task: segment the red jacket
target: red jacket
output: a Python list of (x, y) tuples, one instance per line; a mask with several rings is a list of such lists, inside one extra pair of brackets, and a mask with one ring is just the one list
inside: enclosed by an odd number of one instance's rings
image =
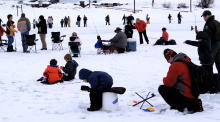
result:
[(146, 30), (147, 24), (142, 20), (140, 20), (140, 23), (135, 22), (137, 23), (135, 23), (135, 27), (138, 31), (139, 32), (144, 32), (142, 31)]
[(168, 41), (169, 35), (166, 31), (163, 31), (162, 37), (164, 37), (166, 41)]
[(48, 81), (52, 84), (57, 81), (61, 80), (61, 79), (63, 76), (63, 74), (58, 66), (54, 65), (49, 65), (51, 66), (48, 66), (45, 70), (43, 74), (43, 76), (47, 77)]
[[(169, 70), (166, 77), (163, 78), (163, 82), (165, 86), (175, 87), (175, 88), (179, 90), (180, 94), (184, 95), (186, 97), (190, 98), (194, 98), (194, 97), (191, 92), (191, 90), (188, 86), (192, 86), (191, 85), (190, 72), (187, 65), (185, 63), (181, 62), (173, 62), (169, 68)], [(190, 61), (190, 59), (188, 57), (184, 60), (186, 61)], [(178, 54), (176, 59), (174, 59), (175, 60), (173, 61), (178, 60), (178, 55), (180, 54)], [(189, 85), (187, 86), (182, 83), (181, 82), (182, 80), (185, 84)], [(173, 57), (175, 58), (177, 56)]]
[(6, 32), (2, 26), (0, 29), (0, 36), (3, 36), (3, 32), (5, 32), (6, 34)]

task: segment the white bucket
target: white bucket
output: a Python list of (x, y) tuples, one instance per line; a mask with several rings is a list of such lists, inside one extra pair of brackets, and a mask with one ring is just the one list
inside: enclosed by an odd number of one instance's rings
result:
[(137, 40), (134, 38), (128, 38), (127, 40), (128, 42), (132, 41), (132, 42)]
[(116, 93), (108, 92), (104, 92), (102, 95), (102, 110), (105, 111), (112, 111), (119, 110), (120, 109), (118, 105), (118, 98)]

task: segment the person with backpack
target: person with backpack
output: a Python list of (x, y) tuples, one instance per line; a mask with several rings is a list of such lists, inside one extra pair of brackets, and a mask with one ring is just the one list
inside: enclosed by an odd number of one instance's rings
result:
[(64, 73), (63, 78), (61, 78), (65, 81), (69, 81), (76, 78), (75, 77), (77, 71), (78, 63), (74, 60), (72, 60), (71, 54), (67, 54), (64, 56), (64, 60), (68, 63), (66, 63), (65, 68), (64, 66), (60, 66), (60, 69), (62, 69)]
[(17, 28), (19, 32), (20, 30), (21, 34), (21, 38), (23, 49), (23, 53), (29, 53), (28, 49), (27, 51), (28, 47), (26, 44), (26, 37), (24, 36), (29, 35), (29, 31), (31, 30), (31, 24), (28, 18), (26, 18), (24, 13), (22, 13), (21, 16), (21, 18), (19, 19), (17, 23)]
[(113, 84), (113, 79), (108, 73), (101, 71), (92, 71), (84, 68), (79, 71), (79, 79), (83, 80), (83, 82), (88, 82), (90, 84), (91, 88), (88, 88), (90, 92), (90, 104), (91, 102), (90, 108), (87, 108), (88, 111), (97, 111), (101, 109), (102, 105), (102, 90), (111, 88)]
[(200, 63), (208, 73), (210, 77), (209, 76), (210, 80), (209, 86), (206, 86), (209, 88), (209, 92), (212, 93), (216, 93), (216, 91), (214, 87), (214, 84), (213, 69), (214, 60), (211, 48), (211, 42), (208, 36), (205, 32), (201, 31), (199, 31), (196, 36), (196, 39), (199, 41), (195, 41), (187, 40), (183, 42), (183, 43), (198, 47), (198, 52)]
[(193, 96), (191, 88), (190, 88), (192, 84), (190, 75), (190, 71), (187, 65), (183, 62), (178, 62), (181, 61), (191, 62), (189, 57), (186, 54), (182, 53), (178, 53), (178, 54), (174, 51), (170, 49), (165, 49), (164, 52), (164, 56), (167, 61), (167, 62), (171, 64), (169, 68), (169, 70), (166, 77), (163, 78), (163, 81), (164, 85), (160, 85), (158, 89), (158, 90), (160, 94), (166, 102), (166, 103), (170, 105), (171, 109), (173, 109), (183, 112), (185, 108), (186, 108), (193, 113), (195, 112), (199, 112), (203, 111), (202, 103), (201, 99), (198, 99), (198, 96)]
[(17, 51), (13, 49), (13, 47), (12, 43), (14, 42), (14, 38), (15, 34), (14, 35), (15, 31), (17, 34), (17, 30), (13, 29), (15, 28), (14, 21), (12, 21), (13, 17), (10, 13), (7, 17), (8, 19), (8, 21), (6, 25), (6, 35), (8, 38), (8, 45), (7, 52), (10, 52)]
[[(215, 20), (215, 16), (213, 15), (212, 14), (209, 10), (205, 10), (202, 15), (201, 17), (203, 17), (206, 22), (204, 26), (203, 31), (207, 34), (208, 34), (209, 37), (211, 41), (211, 47), (214, 59), (215, 64), (216, 66), (217, 71), (218, 69), (218, 73), (220, 73), (220, 35), (219, 37), (220, 33), (220, 25), (219, 21)], [(197, 32), (198, 32), (198, 30), (194, 30)]]

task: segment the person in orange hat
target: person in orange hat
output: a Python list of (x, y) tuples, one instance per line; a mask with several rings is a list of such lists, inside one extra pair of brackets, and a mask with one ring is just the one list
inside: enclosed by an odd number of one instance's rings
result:
[(106, 26), (107, 24), (110, 25), (110, 20), (109, 13), (105, 18), (106, 22)]
[(127, 23), (132, 25), (132, 21), (134, 20), (134, 16), (133, 18), (132, 14), (129, 14), (131, 15), (127, 17)]

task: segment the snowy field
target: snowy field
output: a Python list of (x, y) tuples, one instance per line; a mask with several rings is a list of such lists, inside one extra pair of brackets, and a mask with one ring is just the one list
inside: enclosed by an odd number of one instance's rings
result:
[[(140, 18), (144, 20), (147, 13), (150, 17), (150, 24), (147, 25), (147, 34), (151, 43), (140, 45), (138, 32), (135, 29), (133, 36), (137, 41), (137, 52), (128, 52), (121, 54), (97, 55), (94, 46), (97, 40), (96, 37), (99, 34), (104, 41), (110, 39), (115, 35), (114, 31), (116, 27), (124, 28), (122, 18), (125, 13), (128, 16), (131, 12), (117, 10), (104, 8), (80, 8), (71, 4), (60, 4), (52, 5), (48, 8), (32, 8), (28, 6), (23, 6), (23, 10), (29, 20), (38, 19), (39, 15), (43, 15), (47, 19), (48, 16), (53, 16), (54, 22), (54, 27), (48, 30), (48, 34), (46, 35), (47, 51), (41, 51), (41, 42), (36, 29), (31, 29), (30, 34), (37, 34), (37, 53), (23, 53), (22, 49), (20, 32), (15, 34), (17, 52), (8, 53), (1, 51), (0, 56), (0, 122), (72, 122), (76, 121), (99, 122), (119, 122), (148, 121), (155, 122), (166, 121), (173, 122), (177, 121), (182, 122), (190, 122), (194, 121), (205, 122), (220, 122), (220, 98), (219, 94), (207, 94), (199, 96), (203, 102), (204, 111), (202, 112), (193, 114), (181, 113), (175, 110), (170, 110), (169, 107), (158, 93), (158, 86), (163, 84), (162, 79), (165, 77), (170, 65), (164, 58), (163, 53), (164, 49), (170, 48), (178, 52), (184, 52), (191, 58), (193, 62), (199, 65), (198, 55), (196, 47), (183, 44), (184, 40), (195, 40), (195, 32), (190, 30), (190, 26), (195, 26), (195, 14), (198, 30), (202, 30), (205, 22), (201, 16), (204, 9), (192, 7), (193, 12), (186, 12), (190, 9), (176, 9), (176, 4), (186, 0), (172, 0), (173, 9), (169, 10), (162, 9), (161, 4), (169, 0), (160, 0), (160, 2), (155, 1), (155, 8), (151, 8), (151, 2), (144, 2), (147, 0), (138, 0), (136, 7), (142, 10), (138, 13), (133, 14), (134, 18)], [(128, 90), (122, 95), (118, 95), (120, 110), (111, 112), (100, 111), (94, 112), (87, 112), (86, 108), (90, 106), (89, 93), (80, 90), (81, 85), (89, 85), (80, 81), (77, 72), (75, 81), (62, 84), (48, 85), (44, 85), (35, 81), (42, 76), (45, 69), (49, 63), (50, 59), (54, 58), (58, 60), (58, 66), (65, 66), (64, 54), (69, 53), (68, 42), (72, 32), (77, 32), (82, 42), (82, 50), (81, 57), (74, 58), (79, 64), (78, 71), (82, 68), (87, 68), (93, 71), (105, 71), (112, 75), (114, 82), (113, 87), (124, 87)], [(0, 1), (0, 18), (6, 23), (8, 14), (13, 14), (13, 20), (17, 23), (21, 13), (17, 17), (17, 9), (10, 6), (18, 4), (13, 1)], [(145, 112), (139, 109), (140, 105), (133, 107), (133, 100), (141, 101), (141, 98), (134, 93), (137, 92), (144, 97), (150, 92), (157, 96), (148, 101), (154, 105), (155, 112)], [(166, 27), (170, 37), (169, 39), (175, 39), (178, 44), (174, 46), (152, 46), (155, 42), (162, 34), (161, 27)], [(64, 50), (58, 50), (52, 51), (51, 31), (60, 31), (62, 35), (66, 35), (63, 45)], [(88, 27), (82, 27), (82, 22), (80, 28), (75, 25), (76, 18), (79, 14), (82, 18), (85, 14), (88, 19)], [(214, 14), (216, 19), (220, 22), (220, 0), (215, 0), (215, 6), (209, 9)], [(59, 21), (66, 16), (70, 16), (71, 20), (71, 28), (61, 28)], [(119, 0), (123, 3), (130, 3), (119, 7), (123, 8), (133, 8), (133, 0)], [(186, 11), (181, 13), (183, 17), (182, 24), (178, 24), (177, 19), (177, 15), (179, 11)], [(105, 15), (110, 14), (110, 26), (105, 26)], [(168, 14), (172, 14), (173, 18), (171, 25), (168, 23)], [(150, 107), (146, 102), (142, 108)], [(218, 72), (214, 65), (214, 73)], [(161, 109), (168, 109), (161, 113)], [(4, 33), (3, 39), (7, 39)], [(197, 2), (193, 0), (193, 4)]]

